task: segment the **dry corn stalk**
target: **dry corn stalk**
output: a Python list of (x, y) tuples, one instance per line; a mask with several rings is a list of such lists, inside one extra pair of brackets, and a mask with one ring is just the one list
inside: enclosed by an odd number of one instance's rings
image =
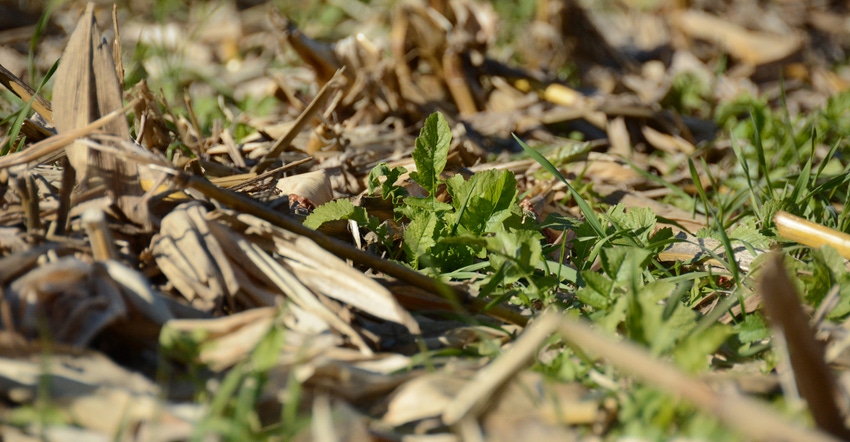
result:
[[(96, 26), (94, 15), (94, 4), (90, 3), (79, 20), (63, 54), (62, 61), (56, 72), (56, 82), (54, 88), (54, 119), (58, 132), (63, 133), (84, 127), (97, 119), (123, 107), (121, 87), (113, 60), (111, 47)], [(79, 141), (67, 146), (65, 150), (71, 166), (75, 170), (78, 188), (92, 188), (101, 183), (106, 185), (109, 196), (128, 217), (139, 224), (148, 222), (144, 207), (140, 202), (141, 189), (137, 165), (112, 153), (98, 152)], [(126, 119), (116, 118), (105, 124), (101, 130), (122, 140), (131, 139)]]

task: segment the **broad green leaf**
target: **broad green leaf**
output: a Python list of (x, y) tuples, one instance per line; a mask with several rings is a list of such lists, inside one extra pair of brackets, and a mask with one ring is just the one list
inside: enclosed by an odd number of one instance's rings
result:
[(531, 271), (542, 258), (542, 247), (540, 243), (541, 235), (539, 232), (528, 230), (520, 230), (511, 232), (501, 231), (497, 232), (492, 236), (487, 237), (488, 250), (509, 257), (515, 258), (519, 264)]
[[(436, 268), (443, 272), (449, 272), (473, 264), (476, 257), (483, 258), (485, 250), (481, 248), (475, 248), (461, 244), (451, 244), (442, 241), (440, 237), (436, 244), (432, 247), (428, 256), (430, 260), (427, 264)], [(438, 237), (446, 232), (442, 231), (435, 234)]]
[(598, 254), (598, 250), (596, 247), (604, 237), (599, 237), (591, 226), (587, 222), (583, 222), (574, 229), (576, 234), (576, 238), (573, 245), (573, 252), (576, 265), (582, 268), (589, 268), (596, 258)]
[(670, 227), (666, 227), (659, 230), (652, 235), (649, 239), (647, 243), (647, 247), (653, 249), (658, 250), (657, 247), (665, 247), (676, 240), (672, 230)]
[(434, 196), (440, 181), (440, 175), (445, 167), (451, 140), (451, 130), (442, 113), (436, 112), (428, 117), (415, 142), (415, 148), (412, 155), (418, 171), (410, 173), (411, 178), (425, 189), (430, 196)]
[(614, 303), (605, 310), (601, 310), (598, 317), (591, 316), (595, 323), (603, 330), (613, 333), (618, 332), (620, 325), (624, 323), (626, 320), (630, 302), (628, 296), (621, 296), (614, 299)]
[(689, 333), (696, 325), (696, 313), (678, 302), (672, 307), (672, 311), (668, 313), (668, 319), (664, 320), (666, 306), (661, 304), (662, 300), (668, 299), (671, 293), (676, 288), (675, 284), (662, 280), (657, 280), (641, 288), (637, 295), (641, 308), (641, 318), (643, 332), (652, 350), (656, 354), (664, 353), (672, 347), (675, 342)]
[(733, 241), (737, 241), (745, 243), (757, 248), (768, 249), (770, 245), (771, 239), (763, 235), (759, 229), (755, 227), (755, 219), (751, 218), (748, 222), (741, 224), (734, 228), (730, 234), (730, 239)]
[(500, 231), (491, 236), (486, 237), (487, 243), (487, 249), (490, 253), (489, 258), (494, 269), (504, 268), (504, 278), (506, 283), (512, 283), (535, 272), (537, 265), (542, 260), (542, 247), (540, 243), (541, 236), (539, 232), (528, 230), (519, 230), (517, 231)]

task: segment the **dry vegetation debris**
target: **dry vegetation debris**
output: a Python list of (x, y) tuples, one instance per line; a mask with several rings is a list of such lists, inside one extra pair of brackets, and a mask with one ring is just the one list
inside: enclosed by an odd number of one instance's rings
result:
[[(35, 112), (2, 123), (0, 243), (0, 389), (3, 432), (13, 440), (95, 438), (178, 441), (207, 433), (226, 439), (401, 440), (414, 434), (429, 440), (566, 440), (622, 434), (626, 413), (620, 380), (598, 366), (585, 372), (590, 382), (560, 382), (528, 367), (557, 359), (569, 343), (578, 359), (602, 358), (640, 381), (683, 398), (745, 438), (826, 440), (847, 435), (825, 364), (798, 364), (824, 355), (798, 352), (813, 346), (805, 315), (778, 320), (778, 330), (803, 332), (802, 344), (786, 340), (794, 368), (801, 396), (824, 406), (810, 408), (818, 428), (805, 427), (755, 400), (705, 385), (738, 381), (743, 392), (762, 393), (731, 370), (700, 381), (642, 347), (617, 341), (556, 309), (575, 300), (576, 283), (551, 280), (553, 299), (510, 304), (478, 295), (494, 287), (446, 270), (441, 278), (413, 263), (400, 264), (406, 225), (394, 212), (392, 196), (374, 196), (366, 189), (376, 186), (448, 204), (463, 181), (488, 170), (509, 171), (520, 194), (522, 220), (585, 216), (574, 186), (595, 197), (594, 207), (646, 208), (680, 240), (658, 250), (655, 262), (673, 267), (684, 263), (709, 272), (747, 273), (768, 247), (692, 236), (722, 214), (676, 206), (672, 196), (719, 192), (735, 164), (734, 147), (715, 124), (717, 110), (748, 92), (794, 116), (819, 109), (850, 85), (850, 74), (834, 65), (846, 62), (850, 43), (846, 8), (826, 2), (648, 2), (615, 2), (592, 8), (579, 1), (538, 1), (527, 18), (505, 17), (502, 2), (439, 1), (398, 3), (329, 1), (315, 7), (340, 14), (331, 30), (289, 8), (260, 2), (211, 2), (173, 9), (155, 2), (129, 2), (117, 8), (69, 1), (53, 10), (0, 5), (0, 80), (9, 92), (0, 106), (5, 115), (25, 104)], [(439, 110), (451, 130), (444, 167), (437, 167), (433, 189), (423, 188), (421, 165), (412, 153), (427, 118)], [(566, 244), (567, 253), (541, 257), (566, 272), (609, 270), (610, 261), (572, 262), (583, 239), (568, 224), (540, 226), (538, 244)], [(762, 291), (735, 306), (720, 290), (692, 305), (699, 315), (727, 325), (761, 308)], [(375, 218), (343, 218), (311, 230), (300, 223), (321, 204), (343, 200)], [(540, 162), (522, 156), (512, 134), (539, 148), (573, 185), (553, 179)], [(818, 242), (792, 228), (781, 235), (814, 247), (828, 241), (848, 258), (845, 236)], [(843, 352), (840, 330), (827, 331), (831, 361)], [(50, 87), (33, 81), (52, 66), (62, 53)], [(817, 145), (811, 156), (828, 161), (829, 146)], [(370, 172), (383, 161), (387, 172), (375, 182)], [(771, 261), (768, 270), (785, 278), (781, 265)], [(756, 377), (776, 388), (775, 374)], [(798, 373), (817, 372), (823, 384)], [(157, 20), (140, 3), (156, 7)]]

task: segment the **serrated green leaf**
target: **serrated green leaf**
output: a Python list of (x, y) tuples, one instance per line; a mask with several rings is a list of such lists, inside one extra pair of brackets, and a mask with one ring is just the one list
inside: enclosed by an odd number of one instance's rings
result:
[(406, 216), (411, 219), (417, 216), (418, 212), (429, 212), (437, 214), (453, 210), (450, 204), (441, 202), (431, 197), (422, 198), (414, 197), (408, 197), (403, 200), (404, 205), (399, 210)]
[(486, 237), (489, 258), (494, 269), (504, 268), (504, 283), (512, 283), (533, 273), (542, 259), (542, 248), (540, 241), (542, 237), (538, 232), (530, 230), (518, 230), (516, 231), (500, 231), (491, 236)]
[(425, 189), (433, 197), (440, 182), (440, 176), (446, 165), (448, 153), (451, 142), (451, 130), (444, 116), (437, 111), (428, 117), (415, 142), (415, 148), (412, 155), (418, 171), (410, 173), (411, 178)]
[(760, 314), (749, 314), (741, 322), (737, 324), (735, 328), (738, 334), (738, 340), (744, 344), (753, 343), (770, 337), (771, 331)]
[[(637, 296), (640, 303), (642, 330), (654, 354), (661, 354), (670, 349), (676, 341), (688, 334), (696, 325), (696, 313), (678, 302), (669, 308), (659, 302), (668, 298), (675, 289), (675, 284), (662, 280), (657, 280), (641, 288)], [(664, 319), (665, 310), (669, 310), (667, 320)]]
[(606, 309), (611, 303), (610, 297), (613, 289), (613, 281), (605, 276), (593, 271), (583, 271), (581, 274), (582, 278), (587, 285), (576, 292), (576, 296), (580, 301), (597, 309)]
[[(732, 330), (728, 326), (717, 324), (702, 332), (689, 334), (683, 341), (678, 344), (673, 352), (674, 358), (680, 367), (690, 372), (695, 373), (706, 370), (709, 366), (709, 360), (708, 356), (717, 350), (728, 338), (732, 334)], [(754, 315), (748, 315), (747, 318), (751, 317)]]
[(506, 256), (514, 258), (523, 266), (528, 269), (533, 269), (542, 257), (542, 247), (540, 243), (541, 236), (538, 232), (527, 230), (521, 230), (512, 232), (500, 231), (491, 236), (486, 237), (488, 250)]
[(602, 267), (606, 274), (617, 282), (626, 283), (631, 282), (635, 276), (634, 271), (643, 268), (646, 261), (652, 254), (650, 251), (635, 247), (611, 247), (602, 249), (600, 255)]
[[(389, 199), (393, 204), (397, 204), (401, 198), (408, 195), (407, 191), (402, 187), (395, 184), (402, 175), (408, 171), (402, 166), (390, 168), (387, 163), (381, 162), (372, 169), (368, 177), (368, 192), (371, 196), (380, 186), (381, 190), (381, 197), (386, 200)], [(382, 183), (381, 177), (385, 178)]]
[(511, 172), (502, 170), (487, 170), (475, 174), (467, 182), (461, 175), (456, 175), (447, 181), (448, 192), (452, 195), (452, 204), (456, 210), (449, 221), (455, 231), (460, 227), (465, 231), (473, 234), (490, 233), (503, 229), (503, 223), (511, 214), (511, 209), (515, 202), (517, 193), (515, 178)]
[(770, 245), (771, 239), (763, 235), (760, 230), (755, 227), (755, 220), (751, 218), (748, 222), (738, 225), (731, 233), (729, 238), (733, 241), (740, 241), (757, 248), (768, 249)]
[(619, 204), (610, 209), (608, 213), (609, 220), (620, 230), (628, 231), (643, 243), (647, 242), (655, 227), (656, 223), (656, 217), (654, 213), (650, 208), (638, 207), (629, 208), (627, 212), (625, 207)]
[(303, 224), (312, 229), (317, 229), (323, 224), (331, 221), (352, 219), (363, 225), (368, 224), (368, 215), (364, 208), (360, 207), (355, 207), (351, 201), (347, 199), (338, 199), (324, 204), (316, 208), (305, 220)]
[(435, 232), (437, 228), (438, 220), (437, 214), (432, 212), (420, 212), (411, 220), (404, 233), (404, 239), (403, 248), (408, 260), (414, 268), (418, 268), (419, 259), (424, 255), (426, 255), (436, 243), (435, 238)]

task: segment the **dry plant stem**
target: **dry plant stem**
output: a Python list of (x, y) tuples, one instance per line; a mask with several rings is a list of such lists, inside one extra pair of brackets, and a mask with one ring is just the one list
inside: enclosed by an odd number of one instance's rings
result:
[(122, 109), (116, 110), (105, 115), (99, 119), (83, 127), (65, 132), (51, 137), (33, 145), (26, 150), (5, 156), (0, 159), (0, 169), (11, 167), (17, 165), (43, 161), (48, 156), (59, 151), (69, 144), (80, 138), (87, 136), (93, 133), (103, 126), (111, 122), (117, 118), (123, 118), (126, 112), (133, 108), (137, 100), (134, 100)]
[(27, 218), (27, 227), (29, 232), (40, 231), (43, 227), (41, 222), (39, 206), (40, 198), (38, 192), (38, 188), (33, 175), (28, 172), (25, 176), (26, 191), (28, 195), (28, 209), (29, 215)]
[(206, 151), (206, 148), (203, 137), (201, 127), (194, 111), (191, 98), (187, 90), (185, 89), (183, 99), (184, 97), (184, 103), (186, 107), (193, 127), (195, 131), (198, 135), (198, 146), (199, 152), (194, 153), (201, 159)]
[(68, 158), (63, 156), (62, 163), (62, 172), (61, 187), (59, 193), (59, 204), (56, 218), (54, 235), (59, 236), (64, 236), (67, 229), (68, 220), (71, 208), (71, 199), (72, 193), (76, 180), (76, 175), (75, 170), (71, 167)]
[(314, 160), (314, 157), (308, 157), (287, 164), (275, 169), (264, 172), (240, 183), (232, 186), (230, 189), (236, 191), (246, 188), (255, 183), (257, 183), (269, 177), (279, 173), (283, 173), (283, 172)]
[(444, 53), (443, 60), (445, 81), (450, 92), (457, 106), (461, 116), (466, 116), (475, 114), (478, 110), (466, 79), (461, 58), (454, 50), (450, 49)]
[(338, 70), (331, 79), (322, 87), (317, 95), (302, 113), (298, 117), (292, 127), (286, 134), (276, 141), (268, 153), (264, 155), (253, 169), (252, 172), (259, 173), (263, 172), (271, 166), (274, 159), (287, 149), (306, 124), (312, 119), (324, 104), (334, 91), (336, 91), (341, 83), (342, 74), (342, 70)]
[(112, 15), (114, 36), (113, 43), (113, 59), (116, 69), (117, 78), (118, 78), (120, 86), (120, 90), (124, 90), (125, 83), (124, 82), (124, 71), (123, 62), (121, 54), (120, 35), (118, 24), (118, 16), (117, 3), (113, 3)]
[[(178, 171), (174, 171), (176, 176), (176, 184), (181, 187), (186, 186), (196, 190), (208, 198), (216, 200), (235, 210), (250, 214), (296, 234), (309, 238), (326, 250), (343, 259), (348, 259), (435, 294), (459, 306), (467, 307), (473, 311), (484, 311), (487, 304), (486, 300), (475, 299), (461, 289), (447, 285), (413, 270), (362, 251), (322, 233), (308, 228), (291, 218), (269, 209), (250, 198), (218, 187), (203, 179)], [(517, 313), (501, 306), (496, 306), (486, 310), (486, 314), (509, 323), (525, 326), (528, 319)]]
[(840, 440), (826, 433), (813, 429), (802, 428), (789, 423), (788, 419), (759, 402), (744, 396), (718, 393), (712, 390), (705, 384), (689, 376), (673, 366), (663, 362), (652, 356), (647, 350), (627, 341), (618, 342), (593, 330), (590, 324), (584, 321), (562, 316), (558, 329), (563, 338), (584, 350), (606, 359), (621, 370), (634, 376), (646, 383), (657, 387), (669, 393), (686, 399), (705, 412), (714, 416), (723, 423), (739, 431), (749, 439), (769, 441), (836, 441)]
[(0, 84), (2, 84), (10, 91), (20, 98), (25, 102), (32, 100), (32, 108), (42, 116), (46, 120), (52, 124), (53, 120), (51, 107), (51, 103), (36, 93), (33, 89), (0, 64)]
[(108, 228), (103, 210), (94, 208), (90, 208), (82, 214), (82, 223), (89, 237), (93, 256), (96, 261), (106, 261), (115, 257), (118, 253), (114, 250), (112, 236)]
[(780, 211), (774, 216), (773, 220), (777, 227), (779, 235), (787, 239), (815, 248), (825, 245), (829, 245), (836, 249), (840, 255), (847, 259), (850, 259), (850, 235), (809, 221), (784, 211)]
[(443, 422), (447, 425), (456, 425), (465, 418), (476, 418), (488, 404), (491, 397), (495, 394), (497, 389), (526, 365), (543, 342), (557, 330), (561, 315), (551, 309), (545, 312), (530, 325), (513, 344), (511, 348), (501, 355), (497, 359), (477, 373), (473, 380), (467, 383), (445, 410), (442, 416)]
[(815, 338), (807, 317), (800, 306), (799, 297), (792, 282), (785, 271), (782, 254), (773, 254), (764, 267), (759, 286), (764, 302), (765, 309), (772, 326), (783, 336), (797, 389), (806, 402), (815, 421), (821, 429), (845, 440), (850, 440), (850, 432), (845, 426), (834, 394), (838, 389), (831, 372), (825, 362), (823, 347)]

